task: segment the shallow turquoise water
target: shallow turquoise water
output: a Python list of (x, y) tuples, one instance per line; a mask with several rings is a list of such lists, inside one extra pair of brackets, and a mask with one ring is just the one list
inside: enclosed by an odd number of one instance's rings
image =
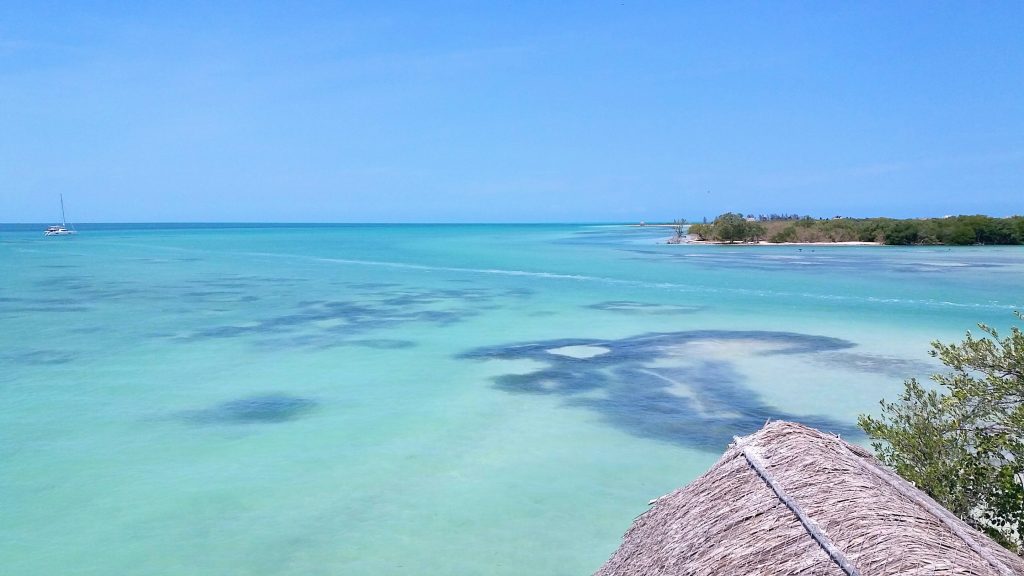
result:
[(0, 230), (0, 565), (9, 574), (57, 575), (586, 574), (600, 566), (648, 500), (689, 481), (713, 463), (732, 435), (748, 433), (769, 418), (794, 418), (856, 438), (855, 416), (898, 392), (904, 377), (925, 375), (936, 367), (927, 355), (929, 340), (955, 340), (979, 321), (1006, 327), (1023, 304), (1024, 248), (736, 247), (659, 245), (665, 230), (610, 226), (450, 226), (86, 229), (75, 238), (43, 238), (39, 231)]

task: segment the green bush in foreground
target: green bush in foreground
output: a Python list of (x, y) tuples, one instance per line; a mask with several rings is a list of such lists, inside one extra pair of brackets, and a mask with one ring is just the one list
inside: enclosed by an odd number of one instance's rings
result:
[(964, 341), (955, 345), (933, 342), (931, 354), (939, 359), (952, 371), (931, 376), (940, 389), (927, 389), (914, 379), (906, 380), (903, 395), (895, 402), (881, 401), (882, 413), (879, 418), (863, 414), (858, 422), (869, 436), (879, 459), (969, 524), (988, 533), (1005, 546), (1021, 554), (1024, 534), (1024, 366), (1024, 334), (1015, 326), (1008, 337), (1001, 339), (993, 328), (978, 325), (987, 336), (976, 340), (969, 331)]

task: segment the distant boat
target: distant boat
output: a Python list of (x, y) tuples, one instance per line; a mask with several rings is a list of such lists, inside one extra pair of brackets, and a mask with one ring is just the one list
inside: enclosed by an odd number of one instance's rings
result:
[(49, 236), (70, 235), (77, 234), (77, 232), (72, 225), (70, 229), (68, 228), (68, 224), (66, 220), (64, 208), (63, 197), (61, 193), (60, 197), (61, 209), (62, 224), (58, 226), (58, 225), (49, 226), (44, 232), (44, 236)]

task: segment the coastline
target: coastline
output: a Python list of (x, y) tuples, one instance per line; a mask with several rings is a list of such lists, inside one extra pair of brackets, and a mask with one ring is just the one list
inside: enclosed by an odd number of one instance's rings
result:
[(826, 242), (770, 242), (763, 240), (755, 242), (733, 242), (709, 240), (683, 239), (674, 243), (675, 238), (670, 238), (663, 243), (673, 245), (712, 245), (735, 246), (885, 246), (885, 244), (878, 242), (856, 241)]
[[(700, 240), (691, 235), (687, 235), (681, 238), (670, 237), (659, 243), (674, 245), (714, 245), (737, 246), (885, 246), (884, 242), (870, 241), (803, 242), (771, 242), (764, 240), (754, 242), (744, 241), (738, 241), (734, 242), (714, 240)], [(629, 224), (630, 228), (678, 228), (679, 224), (667, 224), (663, 223), (645, 224)]]
[(860, 246), (883, 245), (971, 246), (976, 245), (1024, 245), (1024, 216), (1017, 215), (998, 218), (982, 215), (966, 215), (931, 218), (897, 219), (880, 217), (868, 218), (851, 218), (840, 216), (829, 218), (758, 216), (729, 212), (720, 215), (711, 222), (684, 224), (681, 220), (668, 224), (663, 223), (653, 224), (639, 223), (644, 227), (674, 228), (675, 234), (665, 242), (670, 244), (699, 242), (720, 244), (729, 242), (747, 245), (778, 244), (803, 246), (828, 245)]

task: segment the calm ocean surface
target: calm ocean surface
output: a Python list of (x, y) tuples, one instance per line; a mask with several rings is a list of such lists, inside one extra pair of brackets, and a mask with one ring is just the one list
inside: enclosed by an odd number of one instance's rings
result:
[(86, 227), (74, 238), (44, 238), (39, 228), (0, 227), (0, 572), (13, 575), (587, 575), (604, 562), (647, 501), (689, 481), (715, 461), (732, 435), (750, 433), (770, 418), (795, 419), (857, 439), (856, 415), (899, 393), (903, 377), (924, 376), (937, 367), (927, 354), (931, 339), (955, 340), (979, 321), (1006, 328), (1024, 302), (1024, 247), (739, 247), (659, 245), (667, 229), (574, 225), (355, 225), (292, 227)]

